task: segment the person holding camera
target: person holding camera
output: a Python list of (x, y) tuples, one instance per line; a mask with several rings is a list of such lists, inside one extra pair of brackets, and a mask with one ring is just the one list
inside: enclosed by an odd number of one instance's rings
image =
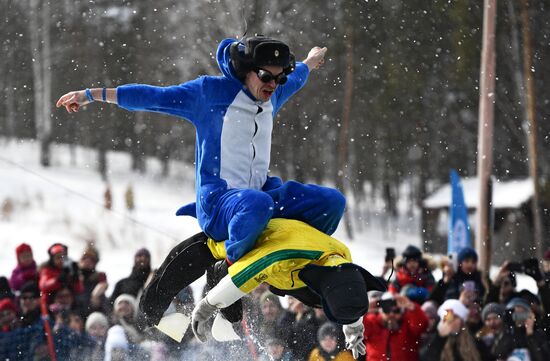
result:
[(516, 278), (516, 273), (518, 268), (513, 267), (513, 262), (505, 261), (502, 265), (493, 282), (489, 282), (489, 287), (485, 302), (487, 303), (496, 302), (505, 305), (512, 299), (519, 296), (519, 294), (516, 290), (517, 283)]
[(445, 264), (443, 267), (443, 277), (437, 282), (430, 295), (429, 298), (441, 305), (445, 300), (452, 299), (458, 299), (460, 295), (460, 287), (467, 281), (472, 281), (475, 283), (480, 299), (484, 299), (486, 290), (482, 280), (481, 272), (477, 268), (478, 256), (475, 250), (469, 247), (465, 247), (457, 255), (458, 269), (455, 271), (450, 263)]
[(516, 297), (509, 302), (506, 307), (511, 319), (509, 324), (512, 342), (509, 344), (510, 350), (510, 357), (514, 357), (518, 360), (522, 360), (541, 361), (550, 359), (550, 346), (545, 334), (542, 330), (536, 327), (536, 315), (532, 310), (528, 302), (522, 298)]
[(71, 260), (67, 257), (68, 247), (60, 243), (56, 243), (48, 248), (49, 260), (39, 268), (39, 288), (42, 293), (46, 295), (48, 304), (53, 302), (52, 298), (53, 294), (64, 286), (68, 286), (76, 294), (82, 293), (84, 289), (77, 263)]
[(389, 286), (389, 291), (395, 294), (399, 293), (406, 288), (406, 296), (410, 299), (420, 304), (424, 302), (434, 287), (435, 281), (433, 276), (428, 268), (427, 262), (422, 256), (421, 249), (412, 245), (408, 245), (402, 254), (402, 260), (398, 263), (398, 267), (394, 281)]
[(366, 347), (367, 361), (383, 360), (408, 361), (418, 360), (418, 349), (421, 336), (427, 328), (429, 322), (427, 317), (418, 304), (403, 296), (386, 292), (381, 298), (378, 305), (379, 309), (379, 313), (370, 313), (365, 316), (363, 320), (364, 330), (364, 338)]

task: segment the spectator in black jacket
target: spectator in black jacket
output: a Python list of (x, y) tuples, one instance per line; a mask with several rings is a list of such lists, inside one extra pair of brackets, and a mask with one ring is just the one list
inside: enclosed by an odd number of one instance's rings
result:
[(512, 337), (511, 350), (511, 356), (515, 356), (518, 360), (546, 361), (550, 359), (550, 349), (544, 332), (536, 327), (536, 316), (532, 311), (529, 304), (521, 298), (518, 297), (511, 300), (506, 307), (511, 314), (511, 319), (510, 330)]
[(435, 286), (430, 295), (429, 299), (433, 300), (440, 304), (449, 299), (458, 299), (460, 295), (460, 286), (464, 284), (467, 281), (474, 281), (480, 299), (484, 299), (486, 290), (481, 277), (481, 273), (477, 268), (478, 256), (474, 249), (467, 247), (459, 252), (457, 257), (458, 265), (458, 270), (455, 272), (450, 264), (445, 264), (443, 271), (443, 277)]
[(151, 265), (151, 259), (150, 252), (144, 248), (139, 249), (134, 256), (134, 264), (130, 276), (117, 282), (110, 298), (111, 305), (121, 294), (126, 294), (131, 295), (138, 299), (144, 288), (152, 272)]
[(518, 293), (516, 291), (517, 282), (516, 281), (516, 274), (508, 269), (509, 262), (507, 261), (502, 264), (502, 265), (494, 281), (490, 280), (489, 289), (485, 299), (485, 303), (497, 302), (505, 306), (511, 299), (518, 297)]
[(288, 311), (289, 311), (281, 321), (281, 325), (287, 325), (286, 330), (285, 340), (290, 350), (294, 356), (294, 360), (307, 360), (309, 354), (316, 345), (316, 338), (311, 336), (317, 334), (317, 331), (320, 325), (318, 325), (313, 310), (294, 297), (288, 296), (288, 303), (289, 304)]
[(21, 322), (21, 327), (27, 327), (33, 325), (41, 320), (40, 301), (40, 292), (38, 286), (37, 281), (31, 281), (26, 283), (21, 287), (20, 291), (20, 295), (18, 299), (19, 303), (19, 309), (20, 311), (18, 315)]
[(475, 336), (481, 345), (480, 349), (483, 360), (493, 361), (500, 360), (506, 360), (512, 351), (511, 347), (513, 343), (512, 336), (505, 324), (505, 307), (498, 303), (489, 303), (483, 308), (482, 317), (484, 325)]

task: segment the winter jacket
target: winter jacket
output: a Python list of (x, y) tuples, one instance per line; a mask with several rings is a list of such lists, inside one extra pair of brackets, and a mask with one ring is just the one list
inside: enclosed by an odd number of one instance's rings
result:
[(363, 321), (365, 330), (364, 335), (367, 353), (366, 361), (386, 361), (389, 359), (395, 361), (413, 361), (418, 360), (418, 350), (420, 338), (422, 334), (428, 327), (428, 319), (420, 307), (415, 303), (415, 308), (404, 312), (399, 330), (395, 331), (391, 331), (386, 328), (383, 322), (381, 314), (375, 313), (368, 314)]
[(83, 292), (83, 286), (82, 282), (79, 278), (78, 273), (75, 273), (75, 267), (69, 273), (69, 269), (55, 267), (49, 263), (42, 266), (39, 272), (39, 290), (49, 295), (58, 290), (64, 286), (69, 286), (75, 295)]
[(486, 290), (481, 278), (481, 274), (478, 270), (471, 274), (466, 274), (459, 269), (447, 284), (442, 279), (437, 282), (430, 295), (429, 299), (433, 300), (439, 304), (441, 304), (448, 299), (458, 299), (460, 295), (460, 286), (467, 281), (474, 281), (476, 285), (480, 299), (484, 299)]
[(467, 330), (463, 330), (459, 334), (446, 337), (442, 337), (436, 332), (430, 335), (422, 349), (419, 355), (420, 361), (482, 361), (480, 349), (480, 341), (475, 340), (473, 336)]
[(396, 273), (395, 280), (390, 284), (389, 288), (389, 292), (394, 293), (399, 293), (404, 286), (411, 285), (421, 288), (425, 288), (429, 292), (431, 292), (435, 284), (435, 280), (431, 272), (426, 268), (421, 266), (415, 274), (411, 274), (406, 268), (405, 266), (400, 266)]
[(117, 297), (123, 294), (128, 294), (133, 296), (138, 299), (151, 273), (151, 268), (149, 267), (134, 266), (130, 275), (130, 276), (121, 280), (116, 283), (113, 291), (110, 297), (110, 303), (113, 304)]
[(102, 295), (100, 301), (100, 305), (96, 306), (97, 307), (92, 306), (90, 302), (92, 293), (95, 287), (101, 282), (106, 282), (107, 280), (105, 273), (92, 270), (85, 270), (81, 270), (83, 278), (83, 292), (77, 297), (77, 301), (84, 306), (85, 315), (89, 314), (96, 311), (106, 314), (109, 312), (108, 301), (105, 295)]
[[(229, 267), (228, 272), (234, 284), (247, 294), (264, 282), (280, 290), (291, 290), (305, 288), (305, 283), (297, 276), (298, 271), (308, 264), (322, 264), (328, 266), (336, 266), (343, 263), (351, 262), (351, 255), (349, 250), (343, 243), (304, 223), (296, 220), (279, 218), (270, 220), (265, 230), (257, 241), (255, 247), (235, 263)], [(215, 259), (226, 259), (225, 243), (209, 239), (207, 244)]]
[(531, 361), (545, 361), (550, 360), (550, 347), (549, 342), (544, 332), (539, 329), (535, 329), (532, 335), (527, 335), (524, 327), (511, 327), (509, 331), (511, 335), (510, 343), (504, 346), (510, 347), (512, 355), (516, 349), (527, 349), (529, 353)]
[(309, 356), (308, 361), (355, 361), (352, 354), (349, 350), (340, 351), (335, 353), (335, 355), (328, 355), (319, 347), (315, 347)]
[(11, 289), (15, 291), (19, 291), (24, 284), (29, 281), (38, 281), (38, 275), (37, 266), (34, 260), (31, 265), (25, 267), (19, 264), (13, 269), (9, 282)]
[(298, 361), (302, 360), (303, 361), (307, 360), (310, 353), (316, 346), (316, 336), (319, 325), (313, 310), (310, 309), (304, 313), (300, 319), (296, 319), (296, 315), (292, 313), (287, 313), (285, 319), (281, 321), (281, 325), (287, 325), (285, 335), (283, 336), (288, 348), (294, 356), (294, 360)]

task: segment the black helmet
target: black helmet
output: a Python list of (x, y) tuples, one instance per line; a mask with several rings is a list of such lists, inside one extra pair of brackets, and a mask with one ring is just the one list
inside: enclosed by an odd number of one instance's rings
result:
[(243, 81), (247, 73), (261, 67), (270, 65), (275, 66), (281, 66), (285, 74), (290, 74), (295, 68), (295, 57), (290, 51), (288, 45), (281, 41), (260, 35), (246, 38), (241, 42), (234, 42), (230, 47), (230, 51), (231, 63), (235, 71), (238, 78)]
[(326, 266), (308, 265), (300, 271), (299, 276), (302, 281), (314, 292), (319, 295), (322, 301), (323, 308), (328, 319), (339, 324), (349, 324), (354, 322), (362, 316), (368, 311), (369, 303), (367, 292), (373, 290), (386, 291), (386, 287), (375, 277), (367, 271), (359, 266), (351, 263), (345, 263), (337, 266)]

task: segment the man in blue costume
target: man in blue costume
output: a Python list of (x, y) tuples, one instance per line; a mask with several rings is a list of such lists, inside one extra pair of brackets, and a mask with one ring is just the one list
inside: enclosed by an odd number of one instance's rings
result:
[(218, 46), (216, 57), (222, 76), (203, 76), (179, 85), (164, 87), (135, 84), (125, 85), (114, 88), (97, 88), (70, 92), (62, 96), (57, 103), (58, 107), (64, 106), (69, 113), (78, 111), (80, 107), (95, 101), (114, 103), (127, 110), (158, 112), (177, 116), (189, 121), (196, 127), (196, 202), (179, 209), (176, 214), (195, 216), (206, 235), (213, 239), (226, 242), (227, 261), (230, 265), (251, 249), (271, 218), (284, 218), (300, 220), (329, 235), (335, 231), (344, 211), (345, 197), (335, 189), (292, 181), (283, 183), (280, 178), (268, 176), (273, 120), (279, 110), (289, 98), (305, 85), (310, 71), (323, 64), (327, 48), (313, 47), (304, 62), (296, 62), (288, 46), (283, 42), (263, 36), (254, 36), (240, 42), (234, 39), (225, 39)]
[(294, 63), (288, 46), (282, 42), (265, 37), (250, 37), (241, 43), (233, 39), (225, 39), (219, 45), (217, 51), (217, 62), (224, 76), (203, 76), (180, 85), (165, 87), (133, 84), (111, 89), (100, 88), (70, 92), (59, 99), (57, 106), (65, 106), (68, 112), (78, 111), (80, 106), (99, 100), (115, 103), (121, 107), (133, 111), (146, 111), (166, 113), (187, 119), (195, 125), (197, 137), (196, 154), (196, 175), (197, 203), (181, 208), (177, 214), (196, 215), (202, 229), (215, 240), (226, 241), (228, 260), (231, 264), (253, 247), (255, 241), (271, 218), (287, 218), (301, 220), (330, 235), (334, 232), (343, 213), (345, 202), (344, 197), (336, 190), (315, 185), (306, 185), (291, 181), (284, 183), (278, 178), (268, 176), (273, 118), (284, 103), (306, 83), (310, 71), (323, 63), (326, 48), (313, 47), (303, 63)]

